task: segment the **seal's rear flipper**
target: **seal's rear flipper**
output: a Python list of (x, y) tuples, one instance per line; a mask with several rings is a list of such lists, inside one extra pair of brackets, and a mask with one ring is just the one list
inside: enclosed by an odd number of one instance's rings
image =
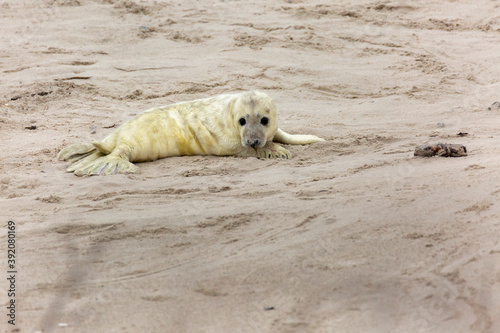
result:
[(99, 158), (104, 156), (105, 155), (97, 151), (95, 151), (80, 159), (75, 162), (69, 167), (68, 167), (66, 171), (69, 172), (75, 172), (76, 175), (76, 170), (80, 170), (85, 168)]
[(73, 144), (61, 150), (58, 154), (58, 159), (64, 161), (76, 162), (92, 154), (96, 149), (92, 144)]
[(278, 129), (273, 139), (273, 141), (286, 144), (296, 145), (300, 145), (313, 143), (318, 142), (325, 141), (325, 140), (316, 136), (312, 135), (294, 135), (287, 133), (282, 130), (278, 128)]
[(104, 155), (100, 152), (96, 152), (75, 164), (74, 164), (67, 169), (68, 172), (72, 172), (76, 175), (80, 176), (87, 175), (102, 175), (121, 174), (138, 173), (141, 171), (137, 166), (130, 162), (125, 158), (113, 155)]

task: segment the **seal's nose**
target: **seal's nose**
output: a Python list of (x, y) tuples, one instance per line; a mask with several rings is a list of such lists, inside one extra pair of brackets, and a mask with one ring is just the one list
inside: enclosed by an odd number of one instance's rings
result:
[(257, 138), (256, 141), (255, 139), (253, 143), (251, 143), (249, 142), (252, 148), (254, 148), (259, 145), (260, 142)]

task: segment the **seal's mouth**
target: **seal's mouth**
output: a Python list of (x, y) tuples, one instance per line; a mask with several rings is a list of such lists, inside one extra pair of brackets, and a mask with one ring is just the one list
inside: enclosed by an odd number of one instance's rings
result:
[(262, 148), (266, 144), (265, 140), (253, 139), (248, 139), (246, 140), (242, 140), (242, 145), (246, 148), (250, 147), (255, 149), (256, 148)]

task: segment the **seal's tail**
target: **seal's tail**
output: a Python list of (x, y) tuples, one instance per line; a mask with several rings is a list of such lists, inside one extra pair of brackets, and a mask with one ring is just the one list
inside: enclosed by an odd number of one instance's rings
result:
[(61, 150), (58, 155), (58, 159), (64, 161), (68, 161), (73, 163), (78, 161), (88, 156), (93, 153), (97, 149), (91, 144), (73, 144)]
[(278, 128), (278, 129), (273, 139), (273, 141), (274, 141), (286, 144), (297, 145), (309, 144), (312, 143), (324, 141), (324, 139), (318, 137), (313, 135), (294, 135), (287, 133), (282, 130)]
[(99, 151), (91, 144), (75, 144), (64, 148), (58, 155), (58, 159), (72, 162), (71, 166), (67, 168), (67, 172), (72, 172), (76, 175), (80, 176), (87, 175), (105, 175), (121, 173), (138, 173), (140, 169), (125, 158), (111, 154), (107, 155)]

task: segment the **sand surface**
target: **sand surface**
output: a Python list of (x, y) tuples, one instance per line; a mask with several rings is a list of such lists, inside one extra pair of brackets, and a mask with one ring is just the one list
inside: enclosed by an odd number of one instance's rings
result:
[[(0, 159), (1, 245), (0, 332), (417, 332), (500, 332), (500, 103), (500, 8), (500, 1), (428, 1), (210, 0), (204, 1), (34, 0), (0, 0)], [(267, 160), (204, 156), (171, 158), (139, 164), (142, 174), (79, 178), (64, 171), (69, 164), (56, 160), (56, 153), (68, 144), (100, 139), (137, 113), (152, 107), (219, 94), (259, 88), (273, 97), (278, 107), (280, 127), (292, 133), (314, 134), (326, 138), (326, 142), (303, 146), (287, 146), (294, 156), (292, 160)], [(7, 221), (17, 222), (17, 326), (7, 325), (6, 269)], [(416, 145), (441, 142), (465, 144), (470, 155), (459, 158), (414, 158), (413, 151)]]

